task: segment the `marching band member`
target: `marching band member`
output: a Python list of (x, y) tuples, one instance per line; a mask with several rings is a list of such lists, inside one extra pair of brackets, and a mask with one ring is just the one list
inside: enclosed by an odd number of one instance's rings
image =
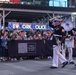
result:
[(68, 60), (70, 64), (74, 64), (73, 58), (73, 54), (74, 42), (74, 31), (76, 31), (76, 29), (74, 28), (72, 23), (71, 20), (68, 19), (64, 21), (64, 25), (62, 22), (62, 24), (65, 30), (65, 36), (66, 34), (65, 38), (65, 42), (61, 45), (64, 45), (64, 50), (63, 48), (62, 53), (65, 57), (66, 55), (66, 49), (67, 49), (69, 54), (67, 55), (69, 56), (68, 59)]
[[(54, 19), (54, 18), (49, 21), (49, 26), (53, 28), (54, 30), (54, 34), (59, 35), (59, 37), (58, 37), (54, 36), (53, 37), (52, 41), (53, 41), (52, 45), (53, 43), (53, 59), (52, 66), (50, 68), (54, 69), (52, 68), (58, 68), (58, 58), (62, 64), (62, 68), (68, 64), (68, 63), (65, 57), (60, 53), (59, 49), (58, 44), (62, 44), (61, 43), (63, 39), (64, 38), (60, 38), (61, 35), (62, 37), (64, 34), (64, 29), (65, 28), (61, 27), (61, 19), (56, 18)], [(54, 25), (52, 24), (53, 22), (54, 21)]]
[[(68, 43), (65, 42), (65, 49), (67, 48), (69, 54), (68, 55), (68, 60), (70, 64), (74, 64), (73, 58), (73, 54), (74, 42), (74, 36), (73, 31), (76, 31), (76, 29), (74, 27), (72, 30), (68, 31), (68, 35), (66, 35), (66, 39), (64, 40), (66, 41), (67, 38), (68, 40), (69, 38), (68, 42), (69, 41)], [(65, 53), (62, 54), (65, 55), (66, 52), (65, 52), (66, 50), (64, 50)], [(66, 31), (66, 33), (67, 33), (67, 32)], [(67, 45), (68, 45), (68, 46), (67, 47)]]

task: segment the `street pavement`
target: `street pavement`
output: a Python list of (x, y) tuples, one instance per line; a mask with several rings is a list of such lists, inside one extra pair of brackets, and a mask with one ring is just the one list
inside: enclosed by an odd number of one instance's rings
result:
[[(14, 61), (0, 62), (0, 75), (76, 75), (76, 66), (73, 65), (75, 64), (69, 64), (67, 65), (63, 68), (61, 68), (62, 65), (59, 61), (59, 65), (58, 69), (50, 69), (51, 63), (52, 63), (52, 59), (32, 59), (30, 60), (26, 60)], [(74, 58), (75, 63), (76, 62), (76, 58)]]

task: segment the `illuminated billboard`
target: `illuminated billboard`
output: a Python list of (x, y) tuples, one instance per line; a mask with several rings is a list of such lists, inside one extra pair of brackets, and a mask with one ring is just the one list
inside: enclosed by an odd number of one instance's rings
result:
[(60, 7), (68, 7), (68, 0), (50, 0), (49, 2), (49, 6)]
[(9, 2), (11, 0), (0, 0), (0, 2)]
[(6, 3), (6, 2), (10, 3), (19, 4), (19, 0), (0, 0), (0, 3)]
[(11, 3), (18, 4), (19, 4), (19, 0), (10, 0), (9, 2)]
[(45, 30), (49, 27), (45, 24), (41, 24), (33, 23), (26, 23), (14, 22), (8, 22), (8, 30), (14, 30), (16, 28), (20, 30), (24, 30), (29, 31), (31, 28), (35, 30), (40, 29), (41, 30)]

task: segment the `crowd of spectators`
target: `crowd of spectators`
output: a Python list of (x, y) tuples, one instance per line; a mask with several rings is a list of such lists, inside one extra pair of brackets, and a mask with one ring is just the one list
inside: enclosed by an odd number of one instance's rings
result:
[[(50, 40), (50, 39), (52, 32), (49, 30), (43, 30), (45, 31), (37, 30), (33, 30), (32, 27), (29, 31), (29, 32), (22, 30), (18, 30), (17, 28), (12, 31), (10, 31), (9, 32), (8, 27), (6, 27), (0, 31), (0, 60), (5, 61), (9, 59), (9, 58), (8, 55), (8, 46), (7, 45), (8, 41), (15, 40), (42, 40), (46, 39)], [(11, 57), (10, 59), (13, 60)], [(15, 60), (16, 60), (16, 59), (15, 58)]]

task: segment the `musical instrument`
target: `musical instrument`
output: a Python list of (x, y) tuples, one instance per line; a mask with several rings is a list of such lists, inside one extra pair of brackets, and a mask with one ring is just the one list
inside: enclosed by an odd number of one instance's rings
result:
[(64, 30), (68, 32), (68, 31), (72, 30), (74, 26), (71, 20), (68, 19), (64, 21), (64, 23), (63, 21), (61, 25), (64, 29)]
[(62, 22), (61, 26), (63, 27), (66, 32), (66, 36), (67, 36), (65, 40), (65, 47), (70, 48), (74, 47), (74, 37), (68, 34), (69, 33), (67, 32), (72, 30), (74, 26), (71, 20), (68, 19), (66, 20), (63, 22)]

